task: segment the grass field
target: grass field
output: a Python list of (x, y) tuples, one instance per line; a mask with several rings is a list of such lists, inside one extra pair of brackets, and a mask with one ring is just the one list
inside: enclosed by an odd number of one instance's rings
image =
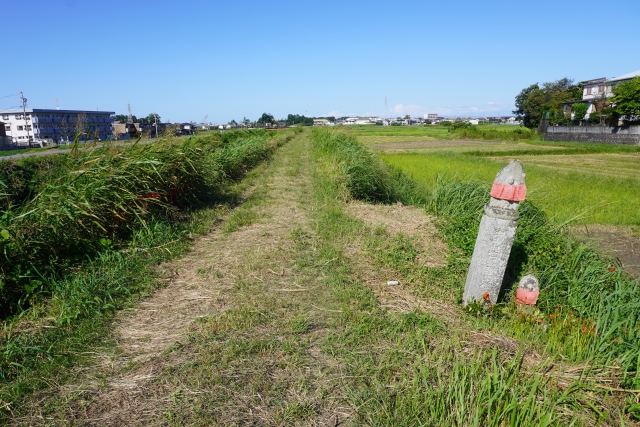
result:
[(388, 127), (378, 126), (341, 126), (340, 131), (350, 135), (356, 135), (360, 142), (367, 144), (390, 142), (400, 142), (417, 141), (463, 139), (494, 140), (507, 140), (511, 141), (530, 140), (538, 140), (539, 137), (527, 129), (513, 126), (500, 126), (496, 125), (476, 126), (466, 129), (451, 130), (445, 126), (392, 126)]
[[(527, 176), (528, 199), (538, 205), (550, 216), (562, 222), (569, 221), (578, 224), (640, 225), (640, 156), (636, 154), (623, 155), (617, 154), (602, 154), (598, 155), (547, 155), (539, 156), (527, 155), (518, 157), (524, 165)], [(414, 154), (404, 153), (402, 154), (381, 154), (382, 158), (388, 163), (408, 173), (415, 179), (433, 188), (439, 175), (461, 180), (479, 181), (490, 185), (499, 169), (510, 161), (512, 157), (486, 158), (454, 153)]]
[[(404, 171), (429, 188), (433, 188), (439, 175), (464, 181), (476, 181), (490, 185), (499, 169), (513, 159), (519, 159), (523, 164), (527, 173), (528, 198), (552, 217), (561, 222), (569, 222), (573, 224), (599, 224), (640, 226), (640, 147), (565, 142), (551, 143), (534, 140), (508, 141), (457, 140), (442, 127), (362, 127), (347, 128), (346, 133), (357, 137), (361, 142), (377, 151), (385, 162)], [(514, 131), (518, 128), (494, 127), (503, 132)]]

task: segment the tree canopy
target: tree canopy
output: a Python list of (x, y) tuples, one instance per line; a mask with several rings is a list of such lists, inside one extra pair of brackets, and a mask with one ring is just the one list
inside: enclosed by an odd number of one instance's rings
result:
[(143, 118), (139, 118), (139, 122), (145, 124), (153, 124), (156, 122), (156, 118), (158, 123), (161, 123), (159, 115), (152, 113), (150, 113), (150, 114)]
[[(127, 123), (128, 117), (128, 116), (123, 114), (119, 114), (114, 116), (114, 120), (123, 123)], [(138, 118), (137, 120), (136, 116), (132, 116), (134, 124), (136, 122), (137, 122)]]
[[(156, 122), (156, 115), (157, 117), (158, 123), (161, 123), (160, 116), (153, 113), (149, 113), (146, 117), (138, 118), (132, 114), (133, 123), (152, 124)], [(124, 114), (119, 114), (114, 116), (114, 120), (123, 123), (127, 123), (128, 116)]]
[(257, 120), (257, 123), (264, 124), (270, 123), (274, 123), (275, 121), (275, 119), (273, 115), (267, 113), (263, 113), (261, 117)]
[(548, 113), (554, 117), (563, 117), (562, 108), (563, 103), (581, 99), (582, 95), (582, 91), (581, 87), (573, 85), (573, 80), (568, 78), (564, 78), (551, 82), (546, 82), (540, 87), (537, 82), (524, 89), (516, 96), (515, 101), (516, 110), (512, 112), (517, 115), (517, 120), (522, 120), (524, 125), (529, 128), (537, 128), (545, 114)]
[(293, 125), (313, 125), (313, 118), (307, 117), (303, 115), (291, 114), (289, 114), (286, 119), (286, 123), (288, 126)]
[(617, 114), (627, 116), (630, 120), (632, 116), (640, 116), (640, 76), (633, 79), (616, 85), (612, 87), (612, 92), (614, 96), (610, 99), (615, 105), (614, 109)]

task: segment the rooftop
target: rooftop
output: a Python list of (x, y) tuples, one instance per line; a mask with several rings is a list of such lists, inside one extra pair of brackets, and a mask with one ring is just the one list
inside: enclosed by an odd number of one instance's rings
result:
[(612, 82), (624, 80), (632, 79), (636, 77), (640, 77), (640, 70), (638, 70), (627, 74), (607, 80), (607, 82)]
[(607, 80), (606, 77), (605, 77), (594, 79), (578, 82), (578, 85), (584, 85), (582, 86), (594, 84), (603, 83)]

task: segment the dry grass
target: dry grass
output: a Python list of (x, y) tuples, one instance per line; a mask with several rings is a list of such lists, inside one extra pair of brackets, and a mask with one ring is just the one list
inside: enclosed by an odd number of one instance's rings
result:
[(574, 226), (573, 231), (578, 238), (591, 242), (600, 252), (607, 256), (613, 257), (617, 262), (621, 266), (630, 274), (636, 278), (640, 277), (640, 231), (639, 227), (618, 226), (602, 225)]
[[(427, 298), (423, 295), (416, 295), (413, 281), (394, 269), (382, 266), (374, 262), (364, 248), (366, 243), (361, 239), (356, 239), (346, 247), (346, 254), (358, 280), (373, 291), (381, 307), (392, 313), (428, 312), (446, 324), (460, 326), (460, 309), (453, 303), (436, 298)], [(416, 264), (427, 267), (445, 267), (449, 248), (438, 235), (431, 216), (425, 214), (424, 210), (412, 206), (394, 205), (374, 205), (351, 200), (345, 207), (346, 213), (364, 222), (369, 231), (382, 228), (389, 237), (401, 235), (410, 238), (415, 238), (417, 251)], [(399, 282), (399, 285), (387, 285), (390, 280)]]
[(448, 247), (437, 235), (437, 231), (433, 222), (434, 218), (425, 214), (424, 210), (413, 206), (404, 206), (400, 203), (393, 205), (373, 205), (357, 201), (353, 201), (346, 205), (346, 213), (360, 220), (372, 228), (384, 227), (391, 236), (399, 234), (409, 237), (415, 237), (419, 238), (421, 250), (418, 256), (419, 263), (428, 267), (445, 266), (448, 253)]

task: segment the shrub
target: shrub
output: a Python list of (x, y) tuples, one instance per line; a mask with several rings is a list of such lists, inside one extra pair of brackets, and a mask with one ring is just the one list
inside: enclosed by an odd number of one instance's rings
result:
[(586, 114), (588, 109), (588, 105), (584, 103), (574, 103), (572, 106), (572, 111), (574, 116), (574, 120), (579, 120), (579, 121), (583, 120)]

